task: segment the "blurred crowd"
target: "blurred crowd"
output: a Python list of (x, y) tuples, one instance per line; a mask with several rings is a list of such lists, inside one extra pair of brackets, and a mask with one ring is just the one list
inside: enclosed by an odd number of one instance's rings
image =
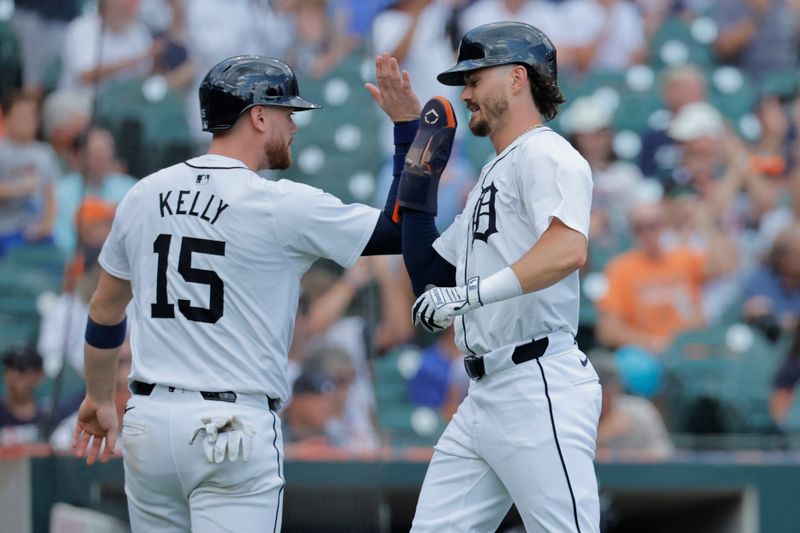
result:
[[(788, 434), (800, 429), (800, 410), (794, 396), (800, 369), (800, 0), (209, 0), (16, 0), (0, 10), (0, 36), (18, 52), (16, 62), (1, 56), (0, 189), (0, 320), (4, 378), (0, 408), (0, 445), (45, 441), (66, 450), (65, 430), (81, 396), (83, 329), (98, 272), (96, 258), (112, 223), (115, 206), (143, 174), (136, 170), (148, 147), (132, 141), (134, 130), (98, 120), (98, 104), (118, 84), (135, 83), (148, 102), (174, 95), (191, 142), (188, 153), (201, 153), (209, 140), (201, 131), (196, 88), (210, 67), (230, 55), (253, 53), (285, 58), (310, 88), (336, 74), (340, 65), (356, 57), (366, 66), (377, 52), (397, 56), (422, 101), (439, 93), (456, 102), (460, 93), (435, 81), (436, 74), (453, 64), (458, 39), (471, 27), (501, 19), (528, 22), (547, 32), (558, 48), (559, 77), (568, 100), (552, 127), (566, 136), (590, 163), (594, 180), (589, 260), (582, 274), (581, 344), (600, 375), (605, 394), (598, 438), (599, 455), (632, 454), (661, 459), (674, 454), (673, 433), (747, 432)], [(395, 257), (364, 258), (348, 271), (321, 261), (305, 275), (289, 360), (294, 399), (282, 414), (288, 453), (310, 456), (332, 450), (368, 454), (388, 445), (434, 442), (442, 423), (452, 416), (470, 386), (450, 329), (435, 338), (414, 330), (409, 319), (414, 296), (401, 259)], [(490, 153), (462, 130), (440, 190), (440, 230), (452, 221)], [(55, 295), (30, 294), (40, 321), (32, 331), (17, 328), (15, 276), (40, 262), (16, 262), (33, 248), (63, 259)], [(731, 379), (730, 402), (713, 392), (691, 365), (714, 359), (721, 375), (752, 363), (766, 376), (761, 382)], [(382, 118), (375, 149), (384, 170), (376, 169), (375, 205), (382, 205), (392, 151), (390, 123)], [(732, 423), (725, 415), (750, 386), (767, 421)], [(651, 114), (637, 124), (625, 94), (641, 94), (655, 104)], [(125, 402), (129, 349), (120, 372), (120, 410)], [(186, 152), (168, 151), (166, 161), (179, 162)], [(686, 342), (687, 334), (700, 331), (699, 341)], [(378, 107), (361, 112), (378, 116)], [(112, 107), (131, 103), (112, 99)]]

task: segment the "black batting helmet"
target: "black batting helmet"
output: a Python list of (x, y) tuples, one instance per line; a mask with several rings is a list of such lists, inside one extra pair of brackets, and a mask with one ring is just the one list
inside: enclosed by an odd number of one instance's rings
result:
[(510, 64), (522, 64), (533, 68), (543, 76), (549, 77), (553, 84), (557, 84), (557, 72), (556, 49), (551, 40), (540, 30), (528, 24), (519, 22), (497, 22), (479, 26), (467, 32), (460, 41), (458, 52), (457, 64), (437, 76), (438, 81), (445, 85), (456, 86), (465, 84), (464, 76), (466, 72), (482, 68)]
[(297, 80), (293, 71), (285, 62), (274, 58), (252, 55), (243, 55), (229, 58), (219, 63), (210, 70), (200, 85), (199, 94), (203, 130), (212, 132), (226, 130), (232, 127), (241, 115), (253, 106), (262, 105), (288, 107), (296, 111), (316, 109), (322, 107), (300, 97)]

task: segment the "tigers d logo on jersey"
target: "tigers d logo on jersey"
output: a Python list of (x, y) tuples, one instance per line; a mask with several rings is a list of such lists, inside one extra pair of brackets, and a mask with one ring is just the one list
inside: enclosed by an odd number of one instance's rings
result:
[(498, 232), (496, 224), (496, 218), (495, 201), (498, 190), (492, 182), (489, 186), (482, 188), (473, 213), (473, 240), (481, 240), (487, 243), (489, 237), (493, 234)]

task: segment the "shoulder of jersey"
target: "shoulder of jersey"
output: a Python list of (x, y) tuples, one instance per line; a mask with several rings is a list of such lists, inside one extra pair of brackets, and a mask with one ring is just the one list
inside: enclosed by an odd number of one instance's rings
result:
[(530, 157), (537, 158), (541, 157), (547, 160), (555, 160), (561, 166), (575, 165), (588, 168), (588, 164), (585, 159), (574, 147), (567, 139), (560, 134), (548, 128), (528, 137), (522, 144), (524, 153)]

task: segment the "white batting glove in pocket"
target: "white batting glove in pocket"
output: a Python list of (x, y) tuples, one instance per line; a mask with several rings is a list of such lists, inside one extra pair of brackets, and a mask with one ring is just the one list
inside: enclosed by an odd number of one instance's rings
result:
[(482, 305), (479, 295), (480, 278), (476, 276), (470, 279), (467, 286), (451, 287), (434, 287), (422, 294), (416, 301), (412, 310), (412, 318), (414, 325), (420, 325), (432, 332), (444, 330), (452, 324), (455, 316), (461, 315)]
[(203, 449), (206, 460), (210, 463), (220, 463), (224, 461), (226, 453), (232, 463), (239, 458), (239, 449), (241, 445), (241, 456), (243, 461), (248, 462), (250, 454), (251, 442), (254, 431), (236, 416), (230, 417), (202, 417), (203, 425), (195, 430), (192, 434), (189, 444), (192, 445), (199, 435), (204, 432), (205, 436), (203, 443)]

